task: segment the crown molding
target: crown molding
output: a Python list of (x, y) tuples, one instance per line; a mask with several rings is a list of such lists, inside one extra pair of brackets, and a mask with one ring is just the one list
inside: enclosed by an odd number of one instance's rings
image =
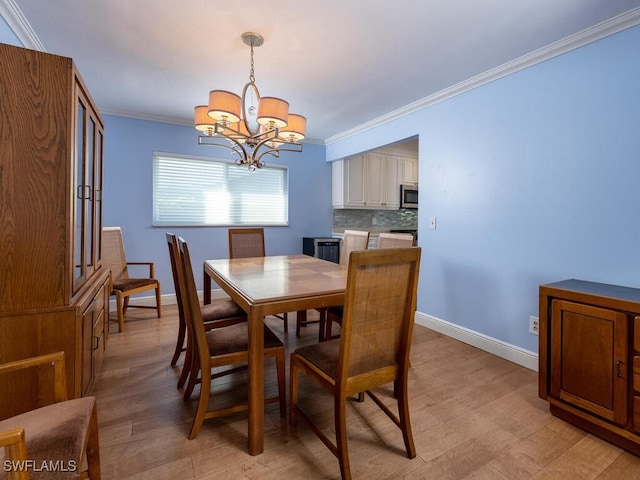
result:
[(327, 145), (337, 142), (398, 119), (422, 109), (453, 97), (529, 67), (573, 50), (624, 30), (640, 24), (640, 7), (638, 7), (572, 35), (499, 66), (461, 82), (393, 111), (341, 133), (325, 139)]
[[(193, 120), (186, 120), (182, 118), (153, 115), (116, 110), (104, 109), (99, 109), (101, 115), (105, 115), (116, 116), (139, 120), (157, 122), (167, 124), (172, 124), (182, 126), (193, 127)], [(305, 137), (305, 139), (300, 143), (307, 144), (312, 144), (325, 145), (323, 140)]]
[(17, 5), (14, 0), (0, 0), (0, 14), (17, 37), (24, 47), (39, 51), (46, 52), (45, 48)]

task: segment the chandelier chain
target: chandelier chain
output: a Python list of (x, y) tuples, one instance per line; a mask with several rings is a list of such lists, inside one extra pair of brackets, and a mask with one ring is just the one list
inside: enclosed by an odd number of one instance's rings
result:
[(251, 83), (255, 83), (254, 66), (254, 43), (252, 39), (250, 46), (250, 70), (249, 79)]

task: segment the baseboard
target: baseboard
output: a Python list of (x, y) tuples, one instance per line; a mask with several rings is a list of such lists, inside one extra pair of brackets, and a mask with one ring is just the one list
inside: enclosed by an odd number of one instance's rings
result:
[[(155, 295), (148, 295), (150, 296), (132, 297), (131, 300), (131, 306), (139, 305), (153, 307), (155, 306)], [(163, 306), (168, 305), (175, 305), (177, 302), (175, 294), (167, 294), (161, 296), (161, 302)], [(212, 299), (221, 298), (228, 298), (227, 294), (220, 289), (214, 289), (211, 293)], [(115, 312), (116, 310), (115, 300), (113, 298), (109, 303), (110, 312)], [(202, 302), (203, 297), (203, 292), (199, 290), (198, 295)]]
[(538, 371), (538, 354), (533, 352), (468, 329), (420, 312), (416, 312), (415, 319), (417, 324), (421, 325), (495, 355), (525, 367), (534, 371)]

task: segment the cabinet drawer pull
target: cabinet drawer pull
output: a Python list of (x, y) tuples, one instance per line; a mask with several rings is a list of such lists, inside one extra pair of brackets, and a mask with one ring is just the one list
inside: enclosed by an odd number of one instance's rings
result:
[(97, 336), (93, 336), (93, 343), (92, 350), (98, 350), (99, 348), (99, 337)]
[(623, 378), (623, 376), (621, 370), (621, 366), (625, 364), (621, 361), (617, 361), (616, 363), (617, 371), (617, 377), (619, 378)]

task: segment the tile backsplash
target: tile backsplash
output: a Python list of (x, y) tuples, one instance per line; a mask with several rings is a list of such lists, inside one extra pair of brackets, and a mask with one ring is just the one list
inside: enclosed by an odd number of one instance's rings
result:
[(333, 230), (339, 230), (349, 228), (383, 231), (391, 229), (417, 229), (418, 221), (418, 210), (410, 209), (386, 210), (343, 209), (333, 209)]

